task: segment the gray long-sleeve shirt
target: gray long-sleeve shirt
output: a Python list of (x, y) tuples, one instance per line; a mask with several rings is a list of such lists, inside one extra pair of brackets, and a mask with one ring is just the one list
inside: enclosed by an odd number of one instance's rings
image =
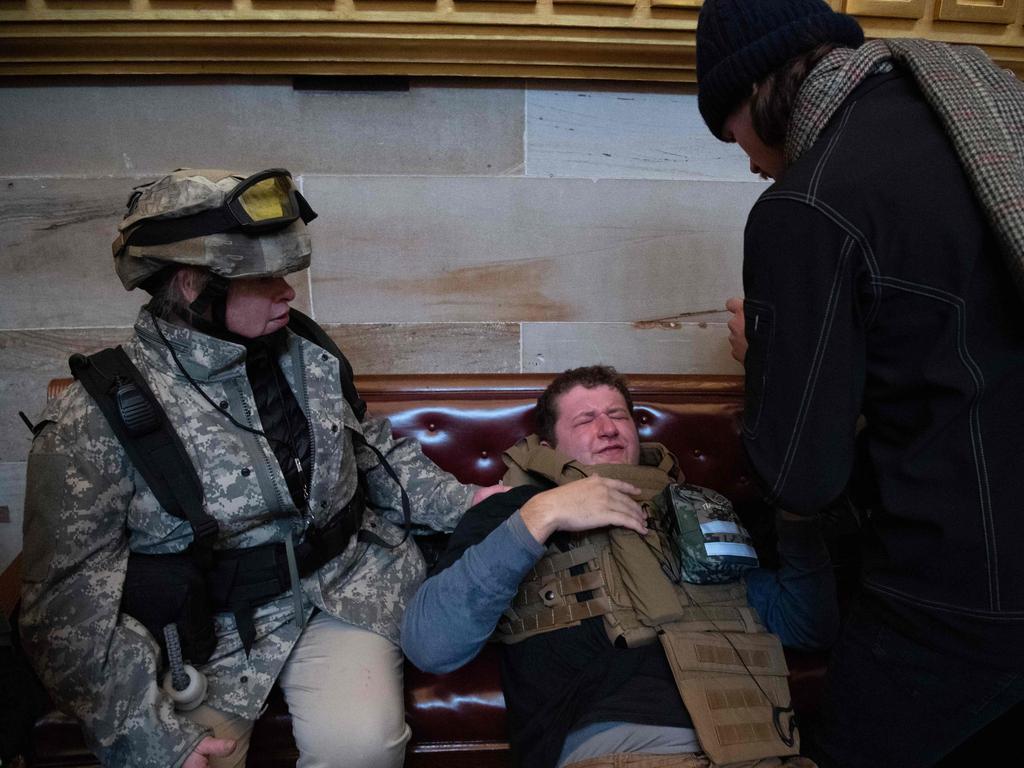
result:
[[(422, 670), (439, 673), (458, 669), (477, 655), (494, 630), (501, 615), (511, 601), (524, 577), (543, 555), (546, 548), (532, 537), (517, 510), (477, 543), (469, 545), (451, 565), (427, 579), (408, 606), (402, 628), (402, 647), (409, 659)], [(772, 633), (777, 634), (785, 646), (806, 649), (827, 647), (835, 638), (839, 622), (835, 586), (829, 555), (815, 523), (778, 519), (778, 546), (782, 568), (778, 571), (759, 568), (746, 573), (748, 599)], [(479, 505), (468, 512), (460, 530), (474, 526), (474, 519), (486, 514), (486, 505)], [(460, 532), (458, 528), (452, 544), (459, 547)]]

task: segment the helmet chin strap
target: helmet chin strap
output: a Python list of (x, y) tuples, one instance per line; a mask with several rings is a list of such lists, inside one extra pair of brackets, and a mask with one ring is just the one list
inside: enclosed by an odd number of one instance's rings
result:
[[(226, 321), (226, 305), (229, 281), (221, 275), (211, 274), (204, 287), (188, 307), (187, 311), (190, 316), (188, 320), (193, 324), (198, 325), (211, 322), (206, 319), (206, 311), (210, 309), (213, 327), (219, 330), (227, 330)], [(196, 323), (197, 319), (203, 323)]]
[(226, 307), (229, 282), (227, 278), (211, 273), (205, 286), (188, 306), (176, 309), (175, 314), (188, 325), (208, 335), (246, 346), (254, 340), (239, 335), (229, 329), (226, 323)]

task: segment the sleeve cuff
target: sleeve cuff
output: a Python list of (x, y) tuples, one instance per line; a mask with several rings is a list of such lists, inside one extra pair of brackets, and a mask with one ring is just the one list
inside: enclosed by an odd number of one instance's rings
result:
[(505, 523), (519, 546), (528, 553), (535, 559), (539, 559), (546, 551), (546, 547), (537, 541), (529, 531), (525, 523), (521, 518), (520, 512), (517, 510)]

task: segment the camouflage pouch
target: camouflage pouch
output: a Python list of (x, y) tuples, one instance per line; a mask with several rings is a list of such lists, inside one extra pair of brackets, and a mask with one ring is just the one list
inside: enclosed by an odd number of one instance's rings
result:
[(759, 561), (750, 536), (740, 521), (728, 499), (713, 490), (690, 484), (672, 484), (665, 489), (656, 502), (665, 516), (669, 533), (679, 559), (679, 577), (690, 584), (722, 584), (738, 579), (745, 570), (759, 566)]

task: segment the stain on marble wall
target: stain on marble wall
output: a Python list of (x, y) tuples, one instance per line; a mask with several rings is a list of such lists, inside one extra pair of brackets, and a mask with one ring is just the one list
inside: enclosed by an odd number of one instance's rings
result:
[(320, 247), (311, 274), (313, 302), (321, 318), (329, 322), (388, 321), (630, 321), (696, 311), (724, 313), (724, 300), (739, 290), (743, 220), (763, 185), (749, 182), (443, 177), (329, 177), (307, 177), (303, 187), (324, 213), (313, 225)]

